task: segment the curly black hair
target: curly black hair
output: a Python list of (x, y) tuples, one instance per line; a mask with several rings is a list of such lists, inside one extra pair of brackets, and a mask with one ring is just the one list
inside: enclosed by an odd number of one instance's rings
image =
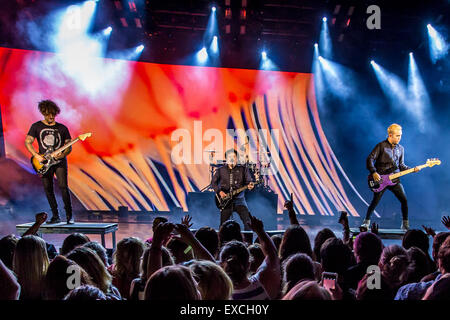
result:
[(61, 110), (60, 109), (56, 104), (56, 103), (50, 100), (43, 100), (39, 102), (38, 106), (40, 113), (44, 115), (48, 114), (52, 114), (56, 115), (60, 113)]

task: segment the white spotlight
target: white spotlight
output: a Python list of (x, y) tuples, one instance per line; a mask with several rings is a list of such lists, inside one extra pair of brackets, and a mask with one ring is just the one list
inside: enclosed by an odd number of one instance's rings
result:
[(262, 59), (267, 59), (267, 55), (266, 51), (262, 51), (261, 54)]
[(325, 17), (323, 17), (322, 21), (325, 22), (327, 21), (327, 18)]
[(202, 63), (206, 62), (207, 58), (208, 58), (208, 54), (206, 49), (204, 46), (197, 54), (197, 58), (198, 62)]
[(110, 35), (112, 31), (112, 27), (110, 26), (106, 28), (103, 32), (103, 33), (105, 36)]
[(140, 45), (138, 46), (137, 46), (135, 50), (136, 50), (136, 53), (139, 53), (143, 51), (144, 49), (144, 45)]

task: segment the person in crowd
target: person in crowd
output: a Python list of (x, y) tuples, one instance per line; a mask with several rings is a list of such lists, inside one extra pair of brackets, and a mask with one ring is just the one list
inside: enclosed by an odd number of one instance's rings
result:
[(75, 262), (88, 273), (92, 280), (93, 284), (101, 290), (108, 296), (114, 299), (120, 300), (121, 296), (117, 288), (112, 285), (112, 276), (108, 272), (105, 266), (101, 260), (96, 253), (92, 250), (88, 248), (84, 247), (79, 247), (74, 249), (66, 255), (67, 258)]
[[(448, 237), (450, 236), (450, 232), (441, 232), (433, 236), (432, 253), (433, 260), (436, 266), (437, 266), (438, 262), (438, 257), (439, 250), (441, 246), (447, 238)], [(439, 269), (438, 269), (421, 279), (421, 282), (426, 282), (435, 280), (438, 275), (440, 275), (440, 273)]]
[(255, 274), (257, 270), (264, 260), (265, 256), (263, 252), (259, 243), (255, 243), (249, 246), (248, 245), (248, 249), (250, 254), (250, 274)]
[(407, 252), (410, 263), (409, 266), (408, 279), (407, 277), (406, 283), (413, 283), (420, 282), (422, 278), (431, 273), (434, 265), (430, 265), (432, 262), (426, 254), (419, 248), (413, 246), (408, 249)]
[(4, 264), (7, 268), (12, 269), (13, 260), (14, 252), (16, 246), (19, 239), (19, 238), (12, 234), (10, 234), (0, 239), (0, 260), (2, 260)]
[(279, 249), (281, 244), (282, 238), (282, 234), (275, 234), (271, 236), (272, 241), (273, 241), (275, 246), (277, 250), (278, 253), (279, 251)]
[(187, 267), (179, 265), (173, 265), (160, 268), (150, 276), (145, 288), (145, 294), (144, 296), (145, 300), (169, 300), (173, 301), (188, 300), (201, 300), (201, 294), (197, 284), (193, 277), (191, 270)]
[(304, 253), (308, 255), (312, 259), (314, 259), (313, 253), (310, 241), (308, 236), (305, 230), (299, 225), (290, 225), (286, 230), (283, 236), (282, 241), (280, 245), (279, 256), (282, 263), (286, 259), (291, 255), (297, 253)]
[(337, 273), (338, 277), (335, 292), (331, 292), (333, 299), (354, 300), (354, 290), (351, 289), (346, 282), (345, 277), (345, 273), (352, 263), (352, 253), (350, 249), (341, 239), (335, 238), (328, 238), (323, 244), (320, 251), (322, 271), (326, 272)]
[(43, 290), (43, 281), (46, 274), (49, 263), (46, 247), (44, 240), (39, 237), (32, 235), (28, 235), (19, 239), (15, 248), (13, 260), (13, 267), (12, 271), (17, 275), (17, 279), (21, 287), (20, 300), (39, 300), (42, 298), (41, 294)]
[(192, 260), (184, 265), (189, 267), (198, 285), (199, 290), (201, 294), (202, 300), (230, 300), (233, 290), (233, 285), (231, 280), (229, 277), (220, 266), (213, 262), (204, 260)]
[(292, 255), (285, 260), (283, 264), (283, 288), (282, 295), (284, 296), (298, 283), (303, 280), (315, 280), (314, 265), (312, 259), (307, 255), (302, 253), (298, 253)]
[(222, 248), (220, 255), (220, 264), (225, 271), (232, 280), (234, 289), (232, 296), (233, 300), (256, 300), (275, 299), (279, 297), (281, 285), (281, 272), (280, 261), (277, 254), (275, 246), (265, 230), (262, 221), (250, 215), (250, 227), (256, 234), (258, 238), (265, 256), (265, 260), (254, 275), (249, 277), (250, 259), (250, 255), (248, 249), (243, 242), (233, 240), (225, 244)]
[(107, 251), (101, 244), (95, 241), (91, 241), (84, 244), (83, 247), (86, 247), (92, 249), (99, 257), (107, 268), (110, 266), (108, 265), (110, 265), (108, 256)]
[(242, 242), (244, 241), (239, 223), (233, 220), (227, 220), (220, 226), (219, 233), (219, 242), (221, 247), (226, 244), (226, 243), (231, 241), (234, 240)]
[(314, 280), (303, 280), (298, 283), (284, 296), (282, 300), (332, 300), (332, 296), (326, 289), (321, 286)]
[(422, 250), (426, 255), (428, 262), (429, 266), (432, 270), (430, 272), (436, 271), (436, 265), (432, 259), (429, 255), (429, 239), (426, 233), (421, 230), (417, 229), (412, 229), (407, 231), (404, 235), (402, 241), (402, 247), (408, 250), (412, 247), (416, 247)]
[[(149, 258), (150, 248), (146, 248), (141, 259), (140, 269), (140, 273), (139, 277), (134, 279), (131, 284), (130, 289), (129, 300), (133, 300), (135, 301), (140, 300), (144, 300), (145, 288), (146, 283), (148, 279), (148, 262)], [(161, 247), (162, 267), (171, 265), (175, 265), (174, 260), (169, 250), (165, 247)]]
[(107, 300), (111, 300), (106, 296), (104, 292), (97, 287), (92, 285), (84, 285), (70, 291), (64, 298), (64, 300), (75, 301), (88, 301)]
[(118, 241), (116, 250), (113, 255), (113, 264), (107, 269), (112, 276), (112, 283), (119, 291), (122, 298), (129, 299), (131, 282), (138, 277), (140, 272), (139, 268), (141, 259), (146, 245), (138, 238), (134, 237), (128, 237)]
[[(90, 278), (86, 271), (74, 262), (61, 255), (60, 255), (51, 260), (44, 279), (44, 292), (43, 296), (45, 300), (61, 300), (73, 289), (78, 285), (92, 285)], [(70, 289), (70, 285), (74, 286)], [(77, 279), (74, 278), (76, 275)]]
[(400, 287), (395, 296), (394, 300), (419, 300), (423, 298), (427, 291), (435, 282), (439, 281), (442, 277), (450, 272), (449, 255), (450, 251), (447, 249), (450, 248), (450, 237), (447, 237), (445, 241), (441, 245), (436, 255), (436, 259), (438, 267), (439, 273), (434, 279), (427, 281), (423, 281), (416, 283), (410, 283)]
[(369, 232), (361, 232), (355, 239), (353, 243), (353, 249), (354, 255), (356, 259), (356, 264), (352, 266), (351, 265), (344, 275), (347, 286), (355, 291), (359, 282), (364, 276), (367, 272), (368, 267), (372, 265), (377, 267), (383, 249), (383, 245), (381, 240), (376, 234)]
[(217, 258), (219, 250), (219, 236), (218, 234), (213, 228), (209, 227), (202, 227), (195, 232), (195, 236), (202, 244), (211, 254), (214, 258)]
[[(366, 274), (360, 282), (359, 282), (356, 294), (357, 300), (392, 300), (399, 287), (406, 283), (409, 272), (409, 260), (407, 252), (404, 248), (398, 245), (391, 245), (384, 248), (381, 255), (378, 265), (379, 269), (379, 273), (375, 272)], [(375, 273), (375, 277), (380, 277), (379, 286), (376, 291), (375, 289), (369, 287), (368, 282)]]
[(179, 238), (174, 236), (167, 243), (167, 249), (169, 249), (173, 256), (175, 261), (175, 264), (180, 264), (184, 262), (186, 262), (193, 259), (193, 254), (192, 250), (189, 246), (189, 245), (184, 242)]
[(325, 228), (319, 231), (314, 239), (314, 248), (313, 252), (314, 252), (315, 261), (319, 262), (321, 261), (320, 254), (320, 250), (322, 245), (327, 239), (332, 238), (337, 238), (332, 230), (328, 228)]
[(88, 242), (90, 242), (90, 239), (85, 235), (81, 233), (72, 233), (64, 239), (63, 243), (60, 250), (60, 254), (62, 255), (66, 255), (71, 251), (76, 248), (83, 245)]

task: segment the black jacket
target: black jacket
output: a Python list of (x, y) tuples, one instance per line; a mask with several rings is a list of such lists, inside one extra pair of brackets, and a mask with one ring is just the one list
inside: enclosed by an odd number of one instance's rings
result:
[[(248, 168), (240, 165), (236, 165), (233, 169), (229, 169), (228, 165), (224, 165), (216, 170), (213, 176), (212, 183), (212, 187), (217, 194), (219, 191), (223, 191), (226, 193), (230, 192), (230, 173), (232, 173), (232, 189), (235, 190), (242, 187), (247, 185), (251, 182), (253, 182), (251, 175)], [(244, 197), (244, 192), (239, 193), (241, 194), (236, 195), (233, 201), (236, 205), (246, 205)]]
[(409, 169), (409, 167), (404, 164), (404, 148), (398, 144), (393, 147), (387, 139), (377, 144), (367, 158), (366, 163), (367, 168), (372, 174), (376, 172), (380, 174), (390, 174)]

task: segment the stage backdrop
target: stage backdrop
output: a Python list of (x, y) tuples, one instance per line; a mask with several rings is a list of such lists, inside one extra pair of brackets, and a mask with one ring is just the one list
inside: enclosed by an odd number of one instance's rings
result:
[[(79, 61), (71, 61), (58, 54), (4, 48), (0, 48), (0, 97), (7, 156), (31, 171), (29, 155), (24, 146), (24, 138), (31, 124), (42, 118), (37, 109), (38, 101), (45, 99), (54, 100), (62, 110), (56, 121), (66, 124), (73, 136), (92, 131), (92, 137), (75, 145), (69, 158), (69, 188), (88, 210), (106, 210), (126, 206), (133, 210), (169, 210), (175, 206), (187, 211), (186, 196), (189, 191), (197, 191), (208, 185), (210, 177), (207, 163), (175, 164), (171, 156), (174, 147), (181, 145), (172, 138), (179, 133), (189, 133), (191, 137), (190, 149), (192, 159), (200, 152), (200, 158), (211, 143), (204, 133), (209, 129), (219, 129), (226, 138), (227, 129), (255, 129), (278, 130), (278, 141), (269, 135), (268, 145), (278, 147), (277, 166), (269, 177), (270, 188), (279, 195), (278, 212), (282, 210), (284, 202), (292, 192), (300, 214), (334, 215), (339, 210), (345, 210), (354, 216), (359, 216), (344, 190), (350, 190), (355, 201), (363, 201), (346, 176), (328, 143), (319, 119), (311, 74), (191, 66), (169, 65), (86, 57)], [(216, 154), (216, 159), (223, 159), (223, 154)], [(250, 139), (254, 148), (256, 139)]]

